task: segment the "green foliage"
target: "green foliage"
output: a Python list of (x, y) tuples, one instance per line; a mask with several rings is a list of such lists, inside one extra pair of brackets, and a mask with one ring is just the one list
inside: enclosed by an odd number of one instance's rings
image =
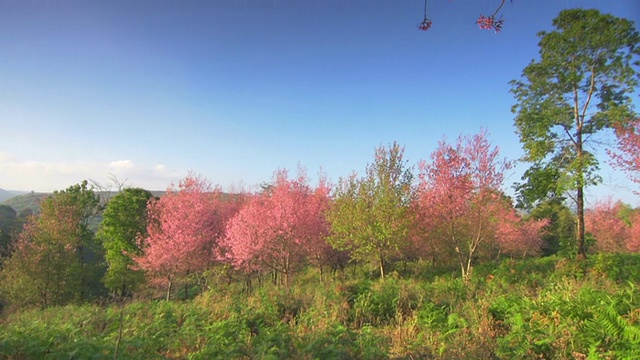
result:
[(328, 215), (331, 226), (331, 234), (329, 241), (336, 249), (349, 251), (353, 259), (377, 263), (382, 278), (384, 278), (386, 262), (402, 248), (407, 238), (410, 218), (409, 213), (409, 204), (411, 197), (411, 186), (413, 175), (403, 159), (404, 149), (395, 143), (387, 149), (383, 147), (376, 148), (375, 162), (367, 166), (366, 177), (359, 179), (354, 176), (341, 182), (334, 195), (335, 201)]
[(545, 219), (549, 219), (549, 224), (545, 229), (545, 233), (543, 236), (543, 255), (552, 255), (557, 253), (569, 257), (576, 254), (576, 243), (575, 239), (576, 229), (576, 216), (563, 202), (556, 199), (551, 199), (539, 203), (531, 210), (530, 217), (537, 220)]
[(0, 205), (0, 267), (2, 263), (2, 258), (8, 256), (14, 239), (17, 232), (21, 225), (16, 212), (13, 208), (7, 205)]
[(589, 260), (593, 263), (591, 271), (596, 274), (601, 274), (612, 280), (622, 283), (633, 281), (637, 282), (640, 278), (640, 257), (636, 254), (616, 253), (618, 254), (598, 253)]
[(28, 310), (7, 315), (0, 326), (0, 359), (47, 358), (112, 359), (119, 334), (121, 310), (123, 322), (119, 359), (130, 359), (399, 359), (574, 359), (601, 358), (632, 359), (640, 356), (640, 294), (636, 277), (627, 283), (618, 272), (601, 272), (602, 267), (630, 269), (640, 261), (640, 254), (617, 254), (600, 260), (595, 256), (587, 261), (572, 261), (557, 257), (507, 261), (479, 266), (467, 283), (457, 275), (441, 276), (429, 281), (390, 276), (384, 281), (372, 281), (365, 278), (319, 282), (315, 276), (297, 277), (298, 281), (286, 289), (265, 283), (249, 294), (238, 284), (210, 284), (213, 288), (192, 300), (182, 301), (142, 301), (106, 307), (92, 305), (53, 307), (43, 310)]
[(623, 124), (636, 117), (630, 97), (638, 83), (638, 74), (634, 64), (634, 57), (640, 54), (640, 37), (632, 21), (601, 13), (597, 10), (573, 9), (562, 11), (553, 21), (555, 31), (539, 33), (540, 38), (539, 47), (540, 59), (532, 61), (523, 71), (522, 79), (511, 81), (512, 91), (518, 101), (511, 110), (516, 114), (515, 125), (525, 152), (524, 160), (533, 164), (524, 176), (525, 184), (518, 185), (520, 203), (530, 205), (537, 201), (560, 196), (566, 192), (575, 190), (578, 219), (578, 254), (586, 255), (584, 243), (584, 188), (599, 183), (602, 179), (598, 176), (599, 162), (591, 148), (596, 134), (615, 125)]
[(367, 291), (360, 293), (355, 299), (351, 311), (351, 318), (356, 327), (361, 327), (367, 325), (378, 326), (391, 323), (394, 319), (398, 310), (399, 300), (399, 287), (395, 279), (391, 279), (382, 283), (376, 283)]
[(83, 183), (72, 186), (64, 191), (56, 192), (42, 203), (40, 216), (29, 218), (16, 243), (11, 257), (5, 261), (0, 277), (0, 287), (4, 297), (13, 307), (22, 307), (35, 305), (45, 308), (52, 305), (60, 305), (76, 301), (82, 301), (95, 298), (101, 294), (102, 287), (99, 281), (102, 276), (101, 268), (102, 258), (101, 247), (96, 244), (93, 234), (88, 227), (89, 221), (98, 209), (98, 199), (85, 180)]
[(15, 210), (17, 214), (36, 214), (40, 213), (40, 205), (44, 200), (52, 195), (51, 193), (36, 193), (33, 192), (17, 195), (6, 200), (1, 204), (9, 206)]
[(132, 269), (134, 262), (132, 257), (141, 254), (138, 245), (138, 241), (147, 235), (147, 203), (152, 197), (151, 192), (137, 188), (127, 188), (109, 200), (103, 213), (103, 218), (96, 236), (101, 242), (105, 250), (105, 256), (108, 266), (104, 281), (105, 285), (113, 292), (123, 296), (130, 294), (144, 279), (143, 272)]

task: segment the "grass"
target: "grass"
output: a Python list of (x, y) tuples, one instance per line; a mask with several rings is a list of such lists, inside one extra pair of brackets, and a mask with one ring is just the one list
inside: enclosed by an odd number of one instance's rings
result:
[(394, 272), (383, 282), (360, 273), (347, 272), (321, 283), (313, 268), (299, 274), (291, 288), (276, 287), (267, 282), (248, 292), (239, 284), (215, 283), (210, 290), (188, 300), (131, 302), (122, 306), (78, 305), (6, 314), (0, 328), (0, 359), (112, 359), (119, 335), (121, 310), (123, 323), (118, 359), (514, 359), (631, 359), (640, 357), (640, 330), (639, 255), (595, 255), (581, 265), (559, 258), (510, 260), (479, 266), (467, 284), (453, 274), (416, 269), (403, 275)]

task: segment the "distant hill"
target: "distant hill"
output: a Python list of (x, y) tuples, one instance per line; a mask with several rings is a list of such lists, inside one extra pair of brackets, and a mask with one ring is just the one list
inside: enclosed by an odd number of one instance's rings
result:
[(40, 207), (40, 202), (52, 194), (48, 193), (32, 193), (21, 193), (5, 200), (1, 202), (1, 204), (10, 206), (19, 214), (23, 212), (24, 210), (29, 209), (34, 213), (39, 213)]
[[(11, 206), (18, 214), (27, 209), (30, 209), (35, 214), (40, 213), (40, 202), (48, 197), (52, 195), (52, 193), (33, 193), (16, 192), (13, 196), (0, 201), (0, 204)], [(105, 193), (103, 197), (101, 193), (97, 194), (106, 200), (118, 193), (113, 191)], [(166, 191), (149, 191), (154, 195), (152, 196), (161, 197)]]
[(0, 189), (0, 203), (15, 196), (22, 194), (26, 193), (25, 192)]

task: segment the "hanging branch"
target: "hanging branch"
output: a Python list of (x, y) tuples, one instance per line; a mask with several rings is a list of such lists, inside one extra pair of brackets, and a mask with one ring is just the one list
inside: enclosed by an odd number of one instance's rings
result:
[[(499, 5), (492, 15), (488, 16), (480, 15), (476, 22), (480, 27), (482, 29), (493, 29), (497, 33), (501, 31), (504, 21), (501, 17), (496, 20), (496, 16), (506, 2), (506, 0), (501, 0)], [(428, 0), (425, 0), (424, 11), (424, 17), (422, 21), (418, 26), (419, 29), (425, 31), (429, 29), (432, 25), (432, 20), (428, 18), (428, 14), (427, 10), (428, 6)], [(513, 0), (509, 1), (513, 4)]]
[(432, 21), (428, 18), (427, 11), (427, 0), (425, 0), (424, 13), (424, 18), (423, 20), (418, 26), (419, 29), (425, 31), (429, 29), (432, 25)]
[[(500, 18), (496, 20), (495, 17), (500, 10), (503, 6), (507, 0), (501, 0), (500, 4), (493, 14), (489, 16), (480, 15), (476, 22), (480, 27), (482, 29), (494, 29), (496, 33), (501, 31), (504, 20)], [(510, 1), (513, 2), (513, 0)]]

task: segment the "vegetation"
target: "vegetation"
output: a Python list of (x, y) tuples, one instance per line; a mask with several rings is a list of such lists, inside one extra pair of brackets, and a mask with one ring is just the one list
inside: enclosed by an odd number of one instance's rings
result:
[(134, 257), (142, 255), (138, 243), (139, 239), (147, 237), (147, 205), (153, 195), (147, 190), (135, 188), (126, 188), (109, 200), (103, 213), (103, 218), (96, 235), (105, 250), (105, 260), (108, 265), (104, 280), (106, 287), (113, 292), (117, 292), (121, 296), (126, 296), (139, 284), (144, 281), (144, 274), (132, 268), (134, 264)]
[(13, 245), (12, 254), (3, 264), (3, 270), (0, 274), (0, 284), (4, 296), (11, 305), (21, 307), (35, 304), (43, 308), (55, 305), (61, 305), (74, 301), (89, 300), (100, 292), (99, 280), (101, 276), (99, 258), (101, 250), (94, 241), (94, 234), (88, 229), (88, 222), (98, 209), (98, 199), (86, 182), (72, 186), (63, 191), (56, 192), (42, 203), (42, 213), (37, 217), (30, 217)]
[[(525, 81), (513, 83), (520, 102), (516, 123), (532, 166), (525, 175), (527, 183), (519, 186), (518, 204), (528, 212), (518, 211), (502, 189), (505, 171), (510, 165), (490, 143), (487, 131), (459, 137), (455, 145), (443, 140), (428, 160), (419, 162), (418, 181), (404, 157), (404, 149), (396, 143), (375, 149), (375, 158), (361, 178), (354, 174), (333, 188), (324, 177), (312, 188), (302, 167), (294, 180), (284, 168), (275, 172), (273, 182), (256, 193), (226, 195), (206, 179), (190, 174), (159, 198), (142, 189), (123, 189), (102, 199), (86, 181), (43, 198), (35, 216), (0, 205), (0, 358), (13, 359), (388, 359), (640, 359), (640, 210), (618, 202), (604, 200), (585, 212), (579, 199), (576, 214), (563, 202), (568, 190), (576, 190), (580, 200), (583, 187), (596, 179), (597, 158), (583, 149), (584, 137), (610, 127), (619, 142), (613, 161), (633, 175), (637, 170), (637, 117), (627, 105), (627, 89), (636, 73), (626, 66), (629, 59), (622, 50), (610, 52), (608, 46), (628, 46), (602, 40), (615, 34), (637, 44), (637, 35), (627, 22), (591, 11), (563, 11), (553, 24), (561, 31), (542, 35), (542, 61), (525, 68)], [(556, 61), (559, 55), (569, 65), (564, 74)], [(597, 57), (589, 67), (581, 62), (595, 51)], [(574, 108), (583, 91), (587, 94), (580, 108)], [(588, 111), (592, 97), (598, 99), (594, 112)], [(575, 103), (562, 103), (568, 95)], [(595, 37), (587, 42), (581, 33)]]
[(341, 181), (335, 192), (335, 202), (329, 213), (329, 221), (331, 225), (331, 236), (328, 241), (337, 249), (348, 251), (355, 261), (371, 261), (378, 265), (382, 279), (385, 273), (385, 265), (391, 257), (397, 254), (407, 241), (411, 217), (409, 213), (411, 193), (412, 174), (404, 159), (404, 149), (394, 142), (388, 149), (382, 146), (376, 149), (374, 163), (367, 166), (365, 178), (358, 179), (355, 175), (346, 180)]
[[(631, 120), (635, 118), (631, 98), (638, 83), (635, 56), (640, 55), (640, 37), (632, 21), (601, 13), (597, 10), (571, 9), (562, 11), (552, 23), (556, 30), (549, 32), (540, 32), (540, 60), (531, 62), (523, 71), (523, 79), (511, 81), (512, 91), (517, 101), (512, 110), (516, 114), (515, 125), (526, 153), (524, 160), (533, 164), (523, 177), (527, 182), (519, 186), (525, 202), (532, 203), (547, 198), (550, 192), (555, 196), (569, 192), (577, 207), (578, 255), (586, 256), (584, 213), (584, 189), (601, 181), (597, 173), (599, 162), (593, 150), (598, 143), (596, 134), (608, 129), (629, 129)], [(626, 150), (628, 143), (622, 142), (622, 151)]]
[(218, 283), (209, 291), (189, 299), (172, 301), (144, 300), (127, 303), (123, 306), (73, 305), (11, 314), (4, 321), (0, 333), (0, 357), (8, 359), (41, 358), (112, 359), (118, 340), (122, 349), (119, 359), (251, 359), (325, 359), (429, 359), (541, 359), (634, 358), (640, 355), (640, 299), (638, 291), (640, 256), (603, 254), (591, 257), (581, 268), (560, 257), (521, 260), (507, 260), (478, 267), (467, 284), (457, 276), (415, 264), (404, 271), (391, 270), (383, 283), (373, 278), (370, 273), (346, 271), (338, 274), (329, 281), (319, 282), (314, 269), (306, 269), (289, 288), (274, 286), (268, 282), (249, 293), (238, 283)]

